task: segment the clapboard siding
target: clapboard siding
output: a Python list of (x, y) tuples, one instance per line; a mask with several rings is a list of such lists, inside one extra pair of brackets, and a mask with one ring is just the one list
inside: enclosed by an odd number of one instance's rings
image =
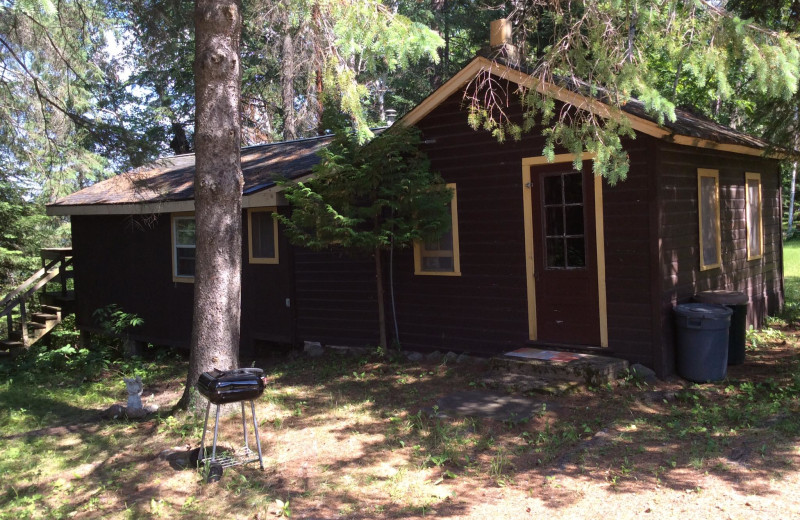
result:
[[(461, 277), (414, 276), (412, 251), (396, 251), (394, 279), (400, 340), (405, 348), (430, 349), (449, 349), (487, 354), (494, 354), (519, 347), (527, 343), (528, 325), (521, 172), (522, 158), (540, 156), (544, 140), (534, 132), (517, 142), (499, 143), (486, 133), (473, 131), (466, 123), (466, 112), (460, 109), (461, 96), (455, 95), (434, 110), (418, 125), (428, 143), (425, 147), (435, 171), (457, 186)], [(651, 338), (653, 334), (650, 287), (650, 177), (652, 170), (647, 158), (653, 146), (646, 137), (626, 144), (632, 160), (630, 178), (614, 187), (604, 186), (604, 200), (607, 300), (609, 332), (609, 354), (645, 361), (651, 358)]]
[(651, 219), (653, 164), (654, 140), (640, 134), (635, 140), (624, 142), (630, 159), (630, 169), (627, 179), (612, 187), (605, 183), (603, 188), (606, 280), (606, 294), (608, 322), (609, 348), (615, 355), (648, 365), (652, 365), (653, 318), (650, 306), (652, 252), (650, 248), (652, 229)]
[[(780, 223), (780, 193), (778, 162), (757, 157), (736, 155), (728, 153), (662, 144), (659, 153), (659, 206), (661, 253), (661, 313), (662, 345), (659, 371), (669, 373), (674, 369), (674, 330), (672, 310), (675, 304), (687, 302), (697, 291), (721, 289), (744, 291), (749, 296), (748, 325), (761, 326), (768, 313), (776, 312), (783, 304), (782, 287), (782, 247)], [(714, 269), (699, 271), (699, 242), (697, 176), (698, 167), (719, 170), (720, 216), (722, 267)], [(761, 173), (764, 244), (763, 256), (759, 259), (747, 261), (745, 201), (745, 172)]]
[(193, 284), (172, 282), (170, 215), (164, 214), (145, 217), (104, 215), (94, 216), (71, 216), (77, 310), (76, 315), (78, 327), (88, 330), (98, 330), (99, 325), (92, 315), (95, 310), (113, 304), (120, 306), (125, 312), (135, 314), (143, 319), (143, 324), (130, 330), (132, 338), (152, 342), (188, 347), (191, 331)]
[(317, 252), (296, 248), (293, 255), (294, 265), (295, 291), (296, 335), (297, 340), (318, 341), (333, 345), (374, 346), (378, 344), (377, 298), (374, 260), (370, 258), (356, 258), (338, 251)]

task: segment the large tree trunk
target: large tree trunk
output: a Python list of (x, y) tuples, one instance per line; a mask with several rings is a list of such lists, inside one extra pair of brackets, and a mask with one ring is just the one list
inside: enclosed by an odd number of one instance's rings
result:
[(189, 369), (185, 390), (178, 406), (193, 407), (199, 404), (195, 386), (200, 373), (216, 368), (224, 370), (238, 367), (240, 334), (241, 284), (241, 202), (243, 182), (240, 163), (240, 146), (241, 132), (239, 115), (241, 74), (239, 51), (241, 24), (241, 4), (235, 0), (197, 0), (195, 5), (196, 55), (195, 66), (196, 114), (195, 146), (196, 150), (195, 200), (196, 236), (196, 260), (194, 294), (194, 310)]

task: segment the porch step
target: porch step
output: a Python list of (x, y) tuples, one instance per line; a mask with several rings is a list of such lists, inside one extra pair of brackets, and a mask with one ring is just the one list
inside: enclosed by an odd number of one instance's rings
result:
[(4, 340), (0, 341), (0, 349), (5, 349), (9, 350), (18, 348), (22, 348), (23, 346), (22, 342), (9, 339), (10, 340)]
[(15, 341), (10, 339), (0, 341), (0, 359), (5, 358), (14, 358), (22, 352), (23, 348), (23, 343), (19, 341)]
[(31, 316), (33, 322), (42, 323), (40, 324), (45, 324), (49, 321), (59, 321), (60, 317), (56, 314), (52, 314), (41, 312), (35, 313)]
[(522, 348), (517, 350), (503, 354), (492, 359), (492, 365), (497, 371), (525, 376), (515, 378), (524, 384), (534, 385), (536, 380), (543, 381), (542, 385), (546, 387), (549, 380), (557, 387), (568, 387), (572, 384), (579, 384), (602, 385), (613, 381), (620, 377), (628, 367), (628, 361), (599, 355), (529, 348)]
[(41, 305), (41, 312), (49, 315), (53, 315), (57, 316), (57, 319), (61, 319), (61, 308), (56, 306), (50, 305)]

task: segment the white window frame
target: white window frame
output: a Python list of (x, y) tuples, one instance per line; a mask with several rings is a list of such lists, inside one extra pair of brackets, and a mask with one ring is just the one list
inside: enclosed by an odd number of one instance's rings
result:
[(194, 276), (183, 275), (179, 275), (177, 271), (178, 265), (177, 252), (179, 248), (194, 248), (196, 252), (196, 239), (194, 246), (181, 245), (177, 244), (177, 233), (176, 229), (179, 221), (188, 220), (195, 220), (194, 213), (188, 212), (190, 213), (175, 213), (171, 214), (171, 223), (170, 227), (171, 231), (172, 265), (172, 276), (173, 282), (190, 283), (194, 283)]

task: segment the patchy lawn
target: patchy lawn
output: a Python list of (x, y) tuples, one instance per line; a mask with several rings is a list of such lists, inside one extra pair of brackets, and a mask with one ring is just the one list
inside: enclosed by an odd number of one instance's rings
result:
[[(108, 351), (84, 352), (67, 346), (55, 349), (34, 348), (10, 365), (0, 367), (0, 518), (271, 518), (290, 514), (295, 518), (538, 518), (762, 518), (771, 520), (800, 517), (800, 334), (796, 314), (790, 312), (764, 332), (750, 333), (746, 364), (730, 367), (727, 380), (718, 384), (696, 385), (677, 379), (649, 386), (632, 378), (564, 396), (535, 396), (546, 403), (529, 419), (518, 423), (472, 418), (437, 418), (428, 413), (438, 398), (458, 390), (481, 389), (485, 365), (419, 364), (373, 356), (276, 357), (255, 361), (268, 372), (269, 387), (256, 404), (266, 468), (261, 472), (256, 465), (227, 469), (219, 484), (205, 484), (199, 472), (181, 468), (174, 457), (199, 444), (202, 418), (167, 411), (180, 395), (186, 361), (167, 352), (151, 353), (147, 361), (110, 363)], [(146, 401), (161, 404), (162, 414), (144, 421), (100, 420), (99, 411), (126, 399), (122, 375), (143, 375)], [(241, 444), (241, 420), (235, 415), (222, 421), (222, 445)], [(800, 273), (787, 277), (787, 294), (800, 288)], [(60, 340), (67, 343), (75, 338), (64, 332)]]

